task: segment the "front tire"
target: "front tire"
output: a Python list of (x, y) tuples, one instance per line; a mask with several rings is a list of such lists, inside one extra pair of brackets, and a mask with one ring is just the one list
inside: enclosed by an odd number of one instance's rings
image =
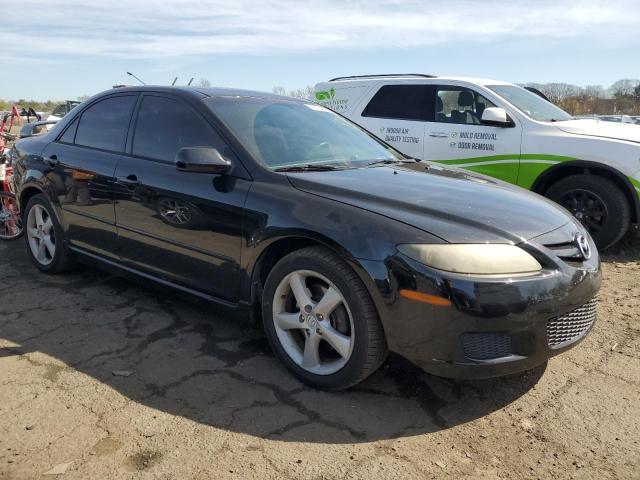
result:
[(31, 258), (36, 267), (43, 272), (50, 273), (60, 273), (69, 269), (72, 265), (72, 258), (65, 242), (62, 228), (55, 215), (52, 207), (44, 195), (36, 193), (28, 202), (23, 215), (26, 245)]
[(306, 383), (315, 387), (330, 390), (345, 389), (361, 381), (375, 371), (386, 360), (387, 348), (383, 330), (375, 307), (365, 286), (352, 269), (339, 257), (329, 250), (321, 247), (308, 247), (287, 255), (276, 264), (268, 276), (263, 293), (262, 310), (265, 332), (274, 352), (293, 374)]
[(599, 249), (603, 250), (610, 247), (621, 239), (629, 228), (631, 216), (630, 206), (624, 193), (614, 182), (601, 176), (580, 174), (567, 177), (552, 185), (546, 192), (547, 197), (568, 209), (588, 230)]

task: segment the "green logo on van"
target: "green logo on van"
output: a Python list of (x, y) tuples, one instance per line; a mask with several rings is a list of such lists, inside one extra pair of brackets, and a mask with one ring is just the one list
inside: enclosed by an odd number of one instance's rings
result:
[(332, 88), (330, 90), (326, 91), (319, 91), (315, 92), (315, 95), (316, 99), (320, 101), (325, 100), (332, 100), (335, 96), (335, 90), (336, 89)]

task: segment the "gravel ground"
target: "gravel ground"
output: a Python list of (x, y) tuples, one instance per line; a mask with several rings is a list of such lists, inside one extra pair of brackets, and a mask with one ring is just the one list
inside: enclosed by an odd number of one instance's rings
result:
[(322, 479), (345, 478), (571, 478), (618, 479), (640, 478), (640, 243), (629, 239), (603, 258), (604, 279), (598, 321), (590, 336), (576, 348), (523, 375), (486, 381), (454, 382), (388, 365), (365, 382), (348, 392), (326, 393), (306, 388), (291, 377), (272, 356), (260, 332), (214, 306), (85, 267), (63, 277), (38, 274), (30, 264), (22, 241), (0, 244), (0, 480), (40, 478), (46, 472), (61, 472), (59, 479), (155, 478), (164, 479), (261, 478)]

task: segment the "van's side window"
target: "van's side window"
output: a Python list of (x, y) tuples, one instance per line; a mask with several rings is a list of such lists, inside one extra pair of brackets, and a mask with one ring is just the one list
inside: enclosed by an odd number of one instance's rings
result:
[(496, 106), (483, 96), (473, 90), (461, 87), (438, 87), (436, 98), (435, 111), (435, 121), (442, 123), (469, 124), (480, 124), (482, 115), (485, 108), (494, 107)]
[(362, 115), (365, 117), (371, 117), (395, 119), (424, 121), (428, 120), (429, 106), (428, 108), (429, 87), (425, 85), (385, 85), (376, 93), (364, 110)]

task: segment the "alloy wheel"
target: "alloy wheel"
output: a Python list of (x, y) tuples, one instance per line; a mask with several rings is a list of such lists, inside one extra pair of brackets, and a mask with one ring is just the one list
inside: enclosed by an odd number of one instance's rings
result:
[(576, 189), (566, 192), (561, 199), (560, 203), (564, 206), (591, 232), (596, 232), (602, 229), (606, 222), (608, 214), (607, 206), (602, 199), (594, 193), (587, 190)]
[(36, 204), (29, 211), (27, 221), (26, 231), (29, 245), (32, 253), (37, 262), (44, 266), (49, 265), (54, 259), (56, 249), (55, 238), (55, 232), (52, 218), (43, 206)]
[(290, 273), (283, 278), (276, 289), (273, 302), (273, 320), (276, 333), (282, 347), (293, 362), (306, 371), (319, 375), (330, 375), (342, 369), (351, 357), (355, 340), (353, 318), (345, 298), (335, 285), (319, 273), (307, 270), (297, 270)]

